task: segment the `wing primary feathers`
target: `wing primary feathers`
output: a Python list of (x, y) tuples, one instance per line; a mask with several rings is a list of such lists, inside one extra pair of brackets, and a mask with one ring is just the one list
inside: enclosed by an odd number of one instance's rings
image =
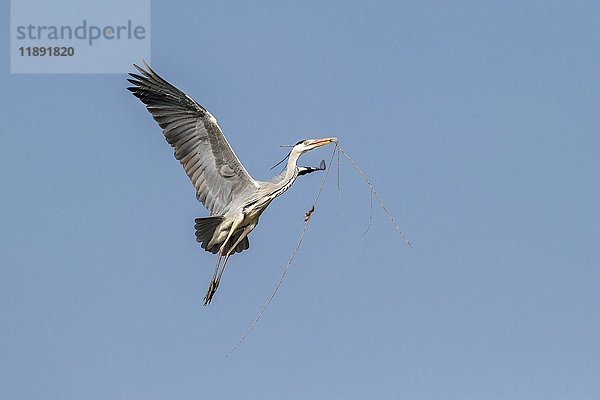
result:
[(196, 196), (208, 209), (211, 215), (221, 215), (232, 207), (231, 203), (240, 194), (249, 190), (256, 190), (258, 183), (250, 176), (233, 151), (215, 119), (204, 107), (156, 73), (144, 60), (143, 67), (134, 64), (135, 72), (131, 72), (127, 80), (132, 86), (126, 88), (143, 103), (161, 128), (168, 143), (173, 147), (175, 156), (180, 162), (196, 190)]

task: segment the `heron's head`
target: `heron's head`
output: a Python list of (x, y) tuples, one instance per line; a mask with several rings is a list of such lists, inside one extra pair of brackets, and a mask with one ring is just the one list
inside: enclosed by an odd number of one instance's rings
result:
[(328, 144), (337, 142), (337, 138), (333, 137), (334, 138), (312, 139), (308, 139), (302, 140), (297, 143), (292, 150), (301, 154), (314, 149)]
[(302, 140), (295, 144), (293, 147), (288, 145), (282, 147), (292, 147), (291, 151), (287, 155), (285, 158), (270, 168), (272, 169), (276, 167), (291, 157), (294, 162), (304, 153), (314, 149), (328, 144), (337, 142), (337, 138), (333, 137), (334, 138), (312, 139), (308, 139)]

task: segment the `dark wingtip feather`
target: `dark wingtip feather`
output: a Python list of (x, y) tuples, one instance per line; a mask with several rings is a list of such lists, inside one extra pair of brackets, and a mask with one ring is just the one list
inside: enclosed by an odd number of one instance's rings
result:
[[(151, 76), (149, 72), (143, 68), (137, 65), (138, 64), (133, 64), (134, 68), (141, 74), (144, 76), (149, 77)], [(147, 67), (147, 64), (146, 65)]]
[(134, 73), (129, 73), (129, 75), (133, 78), (138, 81), (145, 82), (149, 81), (148, 80), (147, 78)]
[(144, 65), (147, 71), (154, 75), (158, 75), (156, 73), (145, 60), (146, 59), (142, 59)]

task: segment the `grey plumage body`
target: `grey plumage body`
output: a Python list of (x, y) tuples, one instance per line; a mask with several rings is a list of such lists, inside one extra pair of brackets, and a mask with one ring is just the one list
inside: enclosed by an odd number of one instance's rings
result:
[[(209, 210), (210, 216), (196, 219), (196, 239), (206, 251), (219, 254), (213, 276), (204, 300), (206, 305), (210, 303), (219, 283), (230, 255), (249, 249), (248, 234), (255, 228), (262, 213), (274, 199), (289, 189), (298, 176), (325, 168), (297, 167), (297, 160), (305, 152), (336, 141), (336, 138), (305, 140), (298, 142), (289, 153), (286, 169), (269, 181), (257, 181), (250, 176), (233, 151), (222, 132), (216, 120), (206, 109), (161, 77), (147, 65), (143, 68), (134, 65), (139, 74), (133, 73), (128, 81), (135, 86), (127, 88), (142, 101), (162, 129), (167, 141), (175, 150), (175, 156), (180, 162), (195, 188), (197, 199)], [(224, 256), (223, 266), (219, 264)]]

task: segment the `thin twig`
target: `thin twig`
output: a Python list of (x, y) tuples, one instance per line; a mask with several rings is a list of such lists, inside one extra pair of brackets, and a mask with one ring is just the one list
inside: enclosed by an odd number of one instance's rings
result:
[(338, 151), (342, 153), (351, 163), (358, 172), (363, 178), (369, 186), (386, 214), (398, 232), (401, 237), (406, 243), (409, 247), (413, 247), (410, 242), (397, 223), (384, 204), (381, 198), (370, 181), (366, 175), (358, 165), (338, 144)]
[(341, 176), (340, 169), (340, 153), (338, 150), (337, 155), (337, 185), (338, 197), (340, 209), (341, 214), (344, 220), (346, 220), (346, 216), (345, 214), (344, 207), (342, 199), (342, 195), (340, 181), (340, 174)]
[[(279, 281), (270, 297), (261, 310), (253, 322), (250, 327), (240, 339), (236, 345), (232, 348), (226, 356), (227, 357), (233, 353), (250, 334), (270, 304), (280, 288), (291, 265), (302, 243), (313, 212), (319, 199), (330, 170), (332, 168), (328, 168), (322, 181), (313, 203), (308, 211), (306, 212), (304, 220), (304, 225), (300, 236), (296, 246), (292, 253), (282, 274)], [(337, 144), (333, 151), (330, 162), (330, 166), (337, 149), (339, 148)]]
[(370, 229), (372, 223), (373, 209), (373, 189), (370, 188), (370, 207), (369, 220), (368, 225), (366, 229), (361, 235), (362, 236), (364, 236)]

